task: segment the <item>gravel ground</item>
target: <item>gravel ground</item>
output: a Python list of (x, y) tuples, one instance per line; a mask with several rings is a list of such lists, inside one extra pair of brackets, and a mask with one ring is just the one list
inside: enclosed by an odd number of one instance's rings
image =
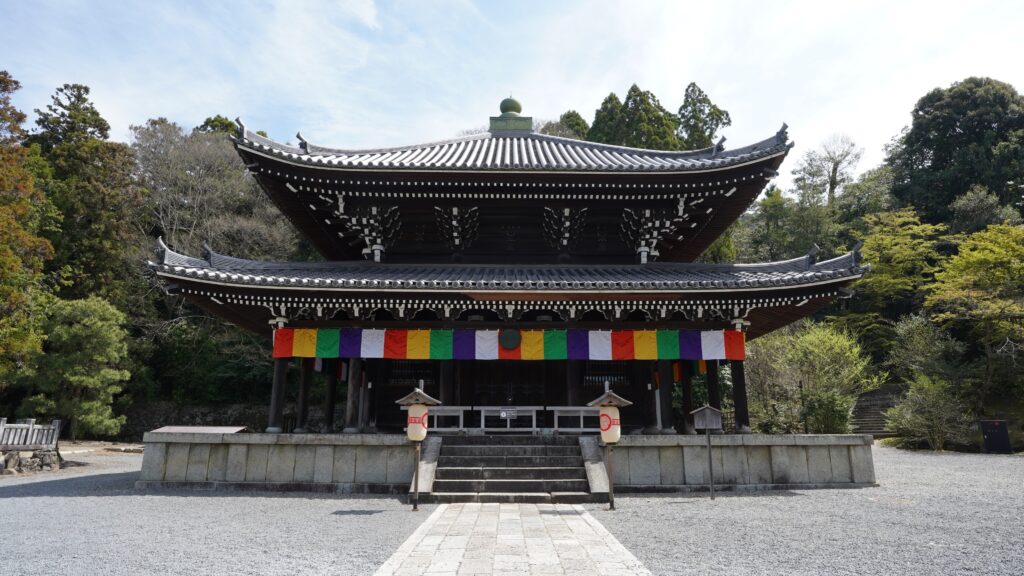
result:
[[(740, 495), (722, 494), (712, 503), (706, 495), (653, 497), (619, 496), (615, 513), (595, 504), (586, 508), (655, 574), (774, 574), (931, 574), (1024, 574), (1024, 456), (913, 453), (877, 447), (873, 450), (880, 488), (800, 491)], [(340, 498), (302, 495), (211, 493), (193, 491), (140, 493), (133, 488), (142, 456), (96, 451), (69, 455), (74, 464), (59, 472), (0, 478), (0, 533), (6, 534), (5, 574), (191, 574), (243, 575), (266, 574), (368, 574), (385, 561), (432, 511), (432, 505), (415, 515), (393, 497)]]
[(434, 506), (425, 506), (415, 515), (393, 497), (328, 497), (304, 495), (209, 493), (195, 491), (139, 493), (134, 488), (142, 455), (93, 452), (65, 456), (75, 464), (59, 472), (0, 478), (0, 533), (5, 534), (4, 573), (24, 575), (80, 574), (125, 575), (201, 575), (312, 574), (367, 575), (384, 562), (432, 511)]
[(586, 507), (656, 575), (736, 574), (835, 575), (855, 574), (948, 575), (957, 574), (1024, 575), (1024, 456), (916, 453), (875, 446), (874, 455), (878, 488), (781, 492), (750, 495), (721, 495), (712, 503), (706, 495), (659, 497), (619, 496), (615, 513), (596, 505)]

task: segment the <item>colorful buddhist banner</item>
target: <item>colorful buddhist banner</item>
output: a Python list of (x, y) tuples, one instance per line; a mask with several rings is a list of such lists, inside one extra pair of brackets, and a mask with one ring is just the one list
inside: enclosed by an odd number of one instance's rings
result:
[(373, 358), (439, 360), (739, 360), (745, 359), (745, 341), (743, 332), (732, 330), (701, 331), (671, 330), (519, 330), (519, 344), (511, 349), (499, 345), (499, 330), (446, 329), (280, 328), (274, 331), (273, 354), (274, 358)]

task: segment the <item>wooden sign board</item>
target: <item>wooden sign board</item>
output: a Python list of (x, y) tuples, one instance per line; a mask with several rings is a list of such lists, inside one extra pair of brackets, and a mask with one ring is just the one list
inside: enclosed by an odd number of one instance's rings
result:
[(722, 428), (722, 415), (721, 411), (708, 405), (706, 405), (691, 412), (694, 418), (694, 428), (700, 430), (718, 430)]

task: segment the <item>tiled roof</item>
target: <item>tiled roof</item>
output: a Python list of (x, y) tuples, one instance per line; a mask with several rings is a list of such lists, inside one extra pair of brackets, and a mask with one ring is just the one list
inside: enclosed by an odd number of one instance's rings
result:
[(332, 290), (473, 292), (518, 291), (627, 292), (639, 291), (698, 292), (721, 290), (770, 289), (849, 281), (860, 277), (868, 268), (859, 264), (859, 256), (855, 251), (827, 261), (815, 262), (812, 255), (784, 261), (760, 264), (710, 264), (663, 262), (629, 265), (486, 265), (464, 264), (393, 264), (362, 261), (320, 262), (272, 262), (247, 260), (221, 255), (208, 250), (203, 259), (186, 256), (170, 250), (160, 241), (159, 260), (148, 264), (160, 276), (240, 287), (266, 287), (305, 290)]
[(295, 147), (265, 138), (243, 128), (241, 136), (234, 140), (239, 148), (298, 164), (338, 168), (350, 170), (474, 171), (605, 172), (690, 172), (716, 170), (786, 153), (788, 149), (786, 125), (774, 136), (758, 143), (732, 150), (725, 150), (720, 146), (694, 151), (659, 151), (608, 145), (527, 132), (488, 132), (446, 141), (402, 147), (359, 150), (346, 150), (321, 147), (308, 143), (299, 136), (301, 146)]

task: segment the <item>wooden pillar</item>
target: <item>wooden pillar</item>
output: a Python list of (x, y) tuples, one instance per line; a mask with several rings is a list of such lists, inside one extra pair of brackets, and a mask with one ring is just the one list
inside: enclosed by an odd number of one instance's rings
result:
[(735, 414), (735, 424), (737, 433), (751, 433), (748, 405), (747, 390), (745, 380), (744, 361), (732, 360), (730, 364), (733, 388), (733, 399)]
[(347, 392), (344, 433), (353, 433), (358, 432), (357, 415), (359, 387), (362, 380), (362, 358), (353, 358), (350, 363), (347, 381)]
[(441, 360), (439, 368), (439, 399), (443, 405), (454, 405), (454, 361), (450, 360)]
[(722, 394), (719, 377), (719, 364), (717, 360), (706, 360), (707, 373), (706, 375), (708, 399), (709, 405), (719, 410), (722, 408)]
[(338, 387), (340, 384), (340, 368), (342, 364), (342, 359), (329, 361), (327, 373), (327, 377), (325, 381), (326, 388), (324, 412), (324, 418), (325, 422), (324, 433), (333, 433), (335, 430), (334, 426)]
[(688, 362), (682, 366), (682, 396), (683, 412), (685, 416), (683, 426), (686, 434), (695, 434), (694, 421), (693, 416), (691, 412), (696, 409), (693, 399), (693, 376)]
[(706, 377), (707, 383), (708, 401), (710, 406), (720, 410), (722, 409), (722, 392), (719, 377), (719, 360), (706, 360), (707, 372)]
[(674, 384), (673, 370), (671, 361), (659, 361), (657, 366), (658, 372), (659, 389), (662, 429), (662, 433), (675, 433), (672, 404), (672, 400)]
[(582, 396), (583, 390), (583, 381), (584, 361), (578, 360), (566, 360), (567, 405), (572, 406), (581, 406), (586, 403)]
[(267, 433), (281, 433), (283, 430), (283, 414), (286, 388), (287, 384), (287, 374), (290, 358), (275, 358), (272, 388), (268, 418), (268, 426), (266, 430)]
[(308, 430), (309, 396), (309, 390), (312, 381), (315, 364), (315, 358), (303, 358), (300, 362), (300, 378), (298, 395), (297, 400), (297, 415), (295, 433), (306, 433)]
[[(367, 362), (367, 370), (364, 370), (359, 389), (359, 411), (358, 426), (361, 433), (367, 432), (370, 424), (370, 406), (372, 389), (372, 375), (366, 373), (377, 363), (371, 363)], [(375, 370), (374, 375), (376, 374), (377, 370)]]

